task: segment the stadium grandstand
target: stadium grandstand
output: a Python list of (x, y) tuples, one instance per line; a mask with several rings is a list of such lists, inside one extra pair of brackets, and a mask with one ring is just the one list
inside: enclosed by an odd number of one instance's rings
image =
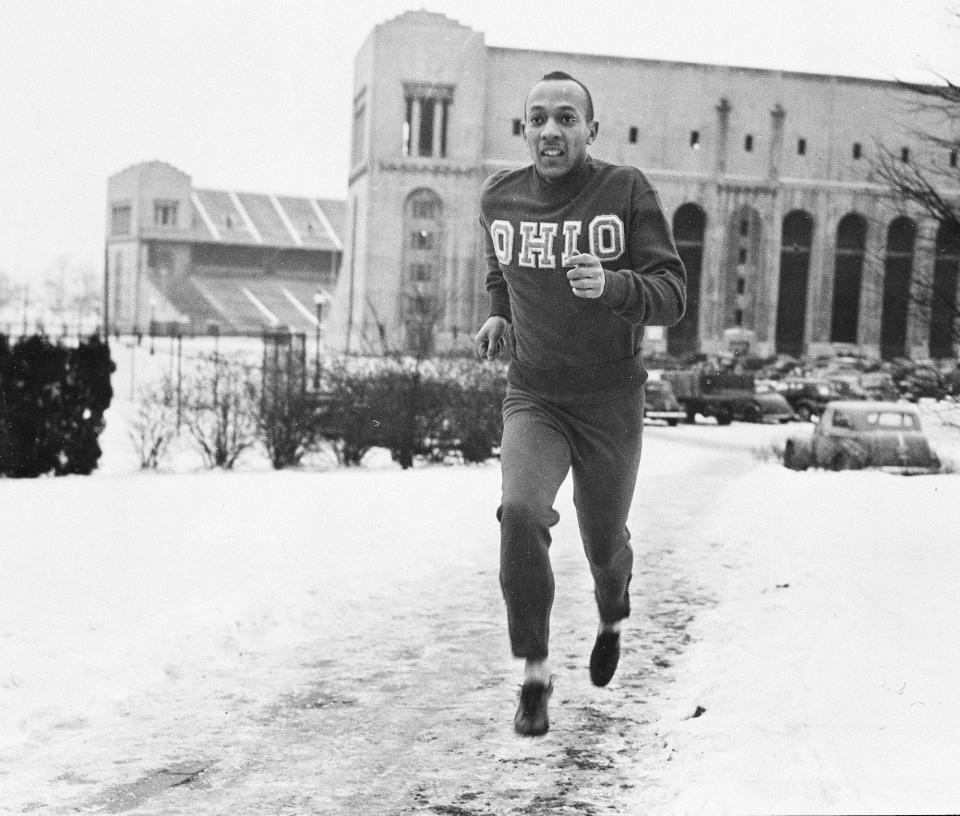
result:
[(194, 188), (189, 175), (164, 162), (150, 161), (129, 167), (108, 178), (106, 248), (108, 326), (111, 333), (141, 332), (198, 334), (253, 335), (268, 331), (315, 332), (323, 318), (322, 309), (333, 293), (343, 253), (344, 202), (283, 195)]

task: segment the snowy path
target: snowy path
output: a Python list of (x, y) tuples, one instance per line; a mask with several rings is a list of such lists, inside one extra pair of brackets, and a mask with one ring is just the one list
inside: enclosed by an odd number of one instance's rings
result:
[[(498, 466), (313, 473), (150, 476), (51, 482), (46, 496), (77, 504), (57, 511), (96, 524), (99, 540), (129, 540), (129, 549), (91, 547), (90, 558), (130, 582), (130, 565), (108, 561), (122, 553), (139, 564), (133, 586), (117, 586), (115, 598), (82, 598), (84, 579), (71, 576), (73, 599), (50, 591), (50, 631), (35, 620), (36, 635), (78, 679), (77, 699), (37, 704), (20, 727), (26, 739), (1, 752), (0, 793), (30, 812), (124, 812), (150, 814), (369, 813), (531, 814), (624, 812), (626, 802), (656, 804), (658, 769), (668, 757), (652, 705), (672, 678), (672, 664), (685, 645), (687, 623), (711, 597), (695, 566), (716, 545), (696, 530), (726, 481), (757, 466), (745, 447), (689, 447), (690, 455), (664, 454), (717, 429), (648, 429), (642, 475), (631, 523), (638, 554), (634, 583), (634, 610), (620, 673), (608, 689), (593, 689), (585, 671), (595, 627), (595, 612), (567, 482), (557, 502), (562, 519), (553, 533), (557, 591), (552, 642), (555, 683), (551, 732), (544, 740), (522, 740), (511, 732), (519, 668), (508, 656), (503, 607), (496, 580)], [(63, 523), (36, 508), (21, 523), (52, 557), (63, 544)], [(98, 626), (96, 655), (72, 653), (63, 623), (70, 602), (80, 604), (76, 627)], [(13, 690), (30, 694), (28, 677), (12, 677)], [(7, 491), (35, 497), (28, 484), (6, 484)], [(148, 541), (136, 541), (144, 519), (153, 519)], [(113, 614), (133, 616), (123, 626), (110, 620)]]
[[(560, 493), (553, 554), (558, 589), (553, 621), (553, 730), (542, 740), (520, 739), (511, 732), (520, 666), (510, 659), (497, 580), (499, 467), (430, 467), (402, 472), (388, 462), (350, 470), (136, 473), (130, 466), (121, 422), (110, 422), (103, 467), (94, 477), (0, 481), (0, 812), (40, 814), (414, 814), (656, 814), (956, 812), (960, 781), (953, 768), (960, 715), (959, 605), (953, 601), (960, 562), (960, 479), (954, 473), (909, 479), (872, 472), (793, 472), (755, 455), (799, 426), (649, 427), (631, 526), (638, 554), (633, 587), (634, 604), (621, 670), (608, 689), (592, 688), (585, 669), (596, 623), (589, 574), (578, 542), (568, 483)], [(955, 426), (931, 426), (940, 454), (960, 464), (960, 438)]]

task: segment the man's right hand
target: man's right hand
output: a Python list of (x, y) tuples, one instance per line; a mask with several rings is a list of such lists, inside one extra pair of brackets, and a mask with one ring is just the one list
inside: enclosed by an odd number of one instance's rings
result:
[(505, 336), (509, 323), (503, 316), (491, 316), (486, 321), (477, 334), (475, 339), (475, 343), (479, 357), (492, 361), (503, 351), (505, 344)]

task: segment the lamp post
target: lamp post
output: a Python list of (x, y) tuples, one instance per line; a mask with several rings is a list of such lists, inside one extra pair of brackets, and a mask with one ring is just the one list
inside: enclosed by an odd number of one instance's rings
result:
[(322, 335), (322, 330), (323, 308), (331, 301), (329, 296), (324, 290), (318, 290), (313, 297), (316, 313), (315, 337), (316, 353), (315, 358), (314, 389), (318, 391), (320, 384), (321, 363), (320, 362)]
[(157, 302), (155, 297), (151, 297), (149, 301), (150, 309), (150, 322), (149, 326), (150, 344), (150, 356), (154, 355), (155, 350), (154, 345), (156, 321), (156, 314)]

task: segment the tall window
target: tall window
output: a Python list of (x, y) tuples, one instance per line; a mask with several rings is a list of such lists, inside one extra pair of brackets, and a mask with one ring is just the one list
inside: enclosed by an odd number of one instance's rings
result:
[(111, 216), (111, 235), (129, 235), (131, 228), (131, 207), (129, 204), (113, 205)]
[(448, 133), (450, 110), (453, 99), (453, 86), (437, 85), (430, 83), (406, 83), (404, 87), (405, 99), (405, 117), (402, 133), (402, 151), (405, 156), (424, 157), (446, 157), (448, 153)]
[(404, 243), (402, 263), (404, 272), (400, 309), (407, 350), (413, 353), (427, 352), (432, 348), (434, 333), (440, 326), (444, 304), (442, 275), (444, 268), (442, 206), (441, 200), (432, 190), (420, 188), (409, 195), (404, 210), (404, 224), (408, 238)]
[(721, 270), (722, 324), (723, 328), (739, 326), (752, 331), (758, 329), (758, 311), (761, 282), (758, 263), (760, 256), (760, 243), (762, 235), (762, 224), (759, 212), (752, 207), (744, 206), (730, 215), (727, 230), (727, 249)]
[(836, 248), (834, 271), (831, 331), (831, 342), (856, 343), (858, 336), (858, 325), (867, 229), (867, 220), (857, 213), (849, 213), (842, 218), (837, 227)]

